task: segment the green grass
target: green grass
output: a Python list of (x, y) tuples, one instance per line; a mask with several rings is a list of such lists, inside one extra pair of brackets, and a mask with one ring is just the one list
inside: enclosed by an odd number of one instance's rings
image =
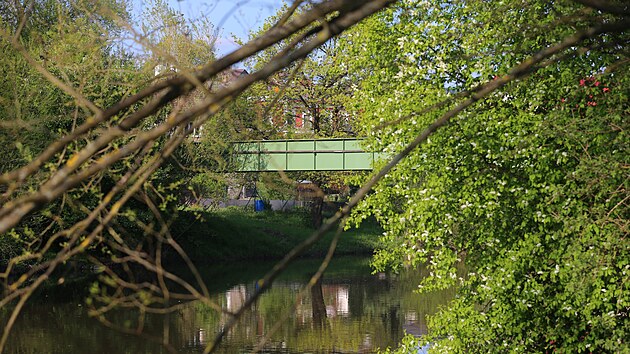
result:
[[(257, 213), (240, 208), (227, 208), (212, 212), (201, 212), (189, 210), (181, 211), (171, 229), (173, 235), (186, 251), (191, 258), (198, 262), (222, 260), (249, 259), (276, 259), (285, 255), (289, 250), (312, 234), (315, 230), (309, 227), (308, 213), (303, 211), (289, 212), (278, 212), (266, 211)], [(372, 253), (382, 229), (374, 222), (367, 222), (359, 229), (354, 229), (343, 232), (336, 251), (336, 255), (367, 255)], [(320, 256), (326, 253), (333, 236), (332, 231), (306, 252), (305, 256)]]

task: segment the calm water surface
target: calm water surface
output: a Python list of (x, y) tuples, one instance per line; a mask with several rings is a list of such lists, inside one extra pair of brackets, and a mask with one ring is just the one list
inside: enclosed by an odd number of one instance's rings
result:
[[(321, 283), (305, 294), (299, 295), (300, 290), (315, 271), (319, 263), (313, 260), (305, 260), (297, 263), (266, 292), (255, 306), (228, 335), (219, 349), (219, 353), (249, 353), (281, 318), (288, 317), (277, 332), (271, 335), (264, 353), (371, 353), (388, 346), (395, 347), (406, 331), (420, 336), (426, 331), (425, 316), (433, 313), (453, 295), (450, 291), (421, 295), (412, 293), (423, 275), (423, 270), (409, 271), (398, 274), (372, 274), (366, 258), (336, 258), (330, 266)], [(167, 316), (146, 316), (144, 336), (125, 334), (107, 327), (87, 314), (87, 307), (80, 301), (65, 302), (47, 301), (44, 297), (29, 305), (23, 312), (12, 333), (8, 344), (7, 353), (180, 353), (200, 353), (229, 318), (198, 302), (187, 303), (179, 310)], [(236, 264), (226, 267), (207, 267), (202, 271), (215, 301), (225, 309), (235, 311), (255, 289), (255, 282), (274, 264), (260, 262)], [(132, 310), (121, 310), (108, 317), (114, 324), (134, 326), (139, 316)], [(170, 349), (164, 347), (160, 342), (167, 342)], [(284, 316), (290, 310), (292, 315)]]

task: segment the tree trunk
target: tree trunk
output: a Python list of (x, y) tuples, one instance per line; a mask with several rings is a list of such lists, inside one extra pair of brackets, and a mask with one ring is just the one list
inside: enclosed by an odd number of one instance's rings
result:
[(311, 288), (311, 296), (313, 319), (313, 323), (316, 328), (321, 328), (324, 326), (327, 316), (326, 310), (326, 306), (324, 302), (322, 284), (322, 278), (320, 277), (317, 281)]
[(311, 203), (311, 220), (313, 228), (318, 228), (322, 225), (323, 221), (322, 211), (323, 205), (323, 198), (321, 195), (317, 195), (312, 198)]

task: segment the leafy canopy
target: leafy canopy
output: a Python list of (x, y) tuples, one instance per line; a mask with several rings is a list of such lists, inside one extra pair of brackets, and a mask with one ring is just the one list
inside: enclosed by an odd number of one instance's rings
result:
[[(630, 270), (627, 235), (630, 140), (628, 136), (628, 108), (627, 27), (624, 32), (601, 35), (544, 62), (526, 79), (511, 83), (460, 114), (388, 174), (355, 213), (355, 222), (374, 214), (384, 226), (383, 247), (376, 253), (374, 264), (376, 270), (430, 264), (431, 276), (418, 285), (422, 291), (459, 284), (461, 296), (432, 320), (428, 338), (434, 352), (542, 352), (557, 349), (566, 352), (628, 352), (625, 336), (629, 333), (630, 296), (627, 281)], [(354, 106), (371, 149), (394, 154), (457, 102), (460, 93), (507, 74), (510, 68), (582, 29), (616, 21), (620, 18), (567, 1), (449, 1), (433, 2), (408, 0), (362, 23), (344, 39), (350, 68), (361, 79)], [(464, 280), (456, 272), (456, 265), (463, 260), (471, 273)]]

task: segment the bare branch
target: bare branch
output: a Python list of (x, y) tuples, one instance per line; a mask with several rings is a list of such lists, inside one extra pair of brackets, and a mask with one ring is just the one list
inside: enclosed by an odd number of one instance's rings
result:
[[(175, 99), (191, 91), (194, 87), (186, 77), (176, 76), (172, 78), (158, 82), (129, 97), (125, 98), (107, 109), (101, 114), (89, 118), (75, 130), (53, 143), (27, 165), (14, 171), (0, 175), (0, 185), (15, 182), (20, 183), (35, 172), (47, 161), (63, 148), (99, 125), (145, 99), (156, 96), (139, 110), (128, 116), (120, 126), (125, 131), (130, 129), (143, 119), (156, 112), (160, 108)], [(264, 49), (295, 34), (325, 15), (342, 9), (349, 0), (332, 0), (323, 3), (317, 4), (309, 11), (297, 17), (284, 25), (274, 28), (257, 38), (252, 40), (233, 52), (209, 64), (193, 74), (199, 82), (205, 82), (227, 68)], [(105, 145), (95, 147), (97, 151)], [(79, 165), (85, 161), (76, 161)], [(102, 140), (101, 144), (109, 143)]]

